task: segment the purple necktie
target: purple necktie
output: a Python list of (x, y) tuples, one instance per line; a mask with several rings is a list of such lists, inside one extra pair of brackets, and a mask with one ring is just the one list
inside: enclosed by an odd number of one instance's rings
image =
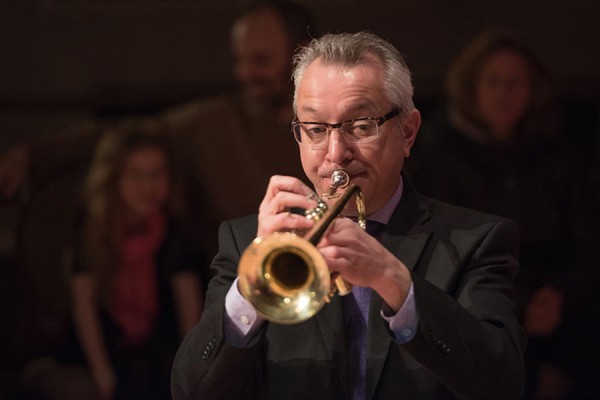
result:
[[(367, 342), (367, 332), (369, 308), (372, 289), (367, 287), (353, 286), (352, 294), (342, 297), (345, 323), (349, 348), (349, 361), (352, 393), (351, 398), (355, 400), (365, 400), (366, 366)], [(367, 221), (367, 232), (374, 237), (379, 239), (385, 227), (385, 224), (373, 221)]]

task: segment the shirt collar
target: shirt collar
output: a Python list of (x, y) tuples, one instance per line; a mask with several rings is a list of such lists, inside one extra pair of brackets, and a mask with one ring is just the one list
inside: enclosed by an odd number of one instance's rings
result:
[(393, 213), (401, 199), (403, 192), (403, 179), (401, 174), (398, 185), (398, 186), (394, 194), (390, 199), (385, 205), (384, 207), (372, 213), (367, 215), (368, 220), (376, 221), (381, 223), (388, 224), (391, 218)]

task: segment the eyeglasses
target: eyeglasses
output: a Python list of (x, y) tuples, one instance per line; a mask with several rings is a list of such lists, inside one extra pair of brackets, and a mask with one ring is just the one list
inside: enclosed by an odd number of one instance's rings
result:
[(377, 138), (379, 133), (378, 127), (401, 112), (399, 108), (394, 108), (393, 110), (381, 117), (372, 117), (358, 118), (333, 124), (317, 122), (301, 122), (296, 120), (291, 123), (291, 128), (295, 138), (298, 143), (318, 146), (326, 143), (329, 135), (332, 129), (339, 129), (345, 140), (351, 143), (360, 144), (371, 141)]

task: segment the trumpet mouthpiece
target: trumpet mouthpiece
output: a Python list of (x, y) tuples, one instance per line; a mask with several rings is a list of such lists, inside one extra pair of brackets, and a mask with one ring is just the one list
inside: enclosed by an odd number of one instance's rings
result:
[(348, 173), (341, 169), (333, 171), (331, 178), (331, 183), (326, 193), (324, 193), (324, 197), (331, 199), (339, 197), (339, 194), (336, 194), (337, 189), (347, 187), (350, 181)]
[(336, 188), (344, 188), (348, 185), (350, 180), (347, 172), (343, 170), (339, 169), (333, 172), (331, 178), (332, 182), (331, 186)]

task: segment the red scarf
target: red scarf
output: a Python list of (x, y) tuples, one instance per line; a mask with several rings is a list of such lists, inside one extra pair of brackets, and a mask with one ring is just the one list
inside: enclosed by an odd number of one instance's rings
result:
[(128, 344), (141, 344), (151, 334), (158, 311), (158, 283), (155, 258), (164, 238), (166, 221), (163, 214), (157, 214), (149, 219), (144, 230), (130, 234), (120, 232), (116, 245), (120, 256), (119, 267), (115, 275), (114, 286), (111, 308), (111, 315), (124, 334), (125, 340)]

